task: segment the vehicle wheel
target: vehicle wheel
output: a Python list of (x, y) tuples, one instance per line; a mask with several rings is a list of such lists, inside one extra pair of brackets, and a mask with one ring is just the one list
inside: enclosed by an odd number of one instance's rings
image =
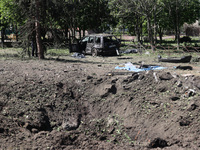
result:
[(93, 49), (92, 51), (92, 55), (93, 57), (98, 56), (98, 52), (97, 49)]

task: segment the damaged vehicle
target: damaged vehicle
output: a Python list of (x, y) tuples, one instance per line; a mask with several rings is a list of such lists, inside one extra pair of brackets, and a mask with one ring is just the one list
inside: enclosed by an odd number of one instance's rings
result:
[(75, 49), (84, 54), (91, 54), (92, 56), (107, 55), (119, 55), (120, 42), (114, 35), (108, 34), (91, 34), (89, 35), (84, 37), (79, 41), (78, 45), (79, 46)]

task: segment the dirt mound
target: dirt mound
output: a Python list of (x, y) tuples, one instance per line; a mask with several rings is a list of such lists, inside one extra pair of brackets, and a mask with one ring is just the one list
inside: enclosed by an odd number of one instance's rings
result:
[[(65, 63), (49, 61), (43, 61), (39, 62), (35, 61), (24, 62), (18, 61), (1, 61), (0, 76), (0, 144), (1, 149), (96, 149), (146, 149), (154, 148), (173, 149), (198, 149), (200, 146), (199, 131), (199, 113), (200, 111), (199, 106), (200, 78), (193, 76), (182, 77), (165, 71), (155, 72), (153, 71), (121, 75), (108, 74), (109, 70), (101, 72), (99, 65), (93, 64), (89, 64), (94, 71), (87, 71), (88, 66), (85, 64), (74, 65), (73, 63)], [(97, 74), (96, 70), (102, 73)]]

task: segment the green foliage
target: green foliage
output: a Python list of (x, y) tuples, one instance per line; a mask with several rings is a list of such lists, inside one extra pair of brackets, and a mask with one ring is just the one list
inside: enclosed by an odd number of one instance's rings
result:
[[(58, 44), (62, 44), (72, 37), (75, 38), (75, 32), (78, 32), (88, 30), (92, 30), (96, 32), (103, 32), (111, 30), (118, 33), (127, 32), (132, 35), (136, 35), (139, 41), (142, 40), (142, 37), (148, 35), (151, 44), (155, 44), (157, 35), (158, 33), (161, 39), (165, 31), (173, 31), (176, 35), (180, 33), (180, 29), (184, 23), (194, 23), (199, 17), (199, 8), (200, 4), (199, 0), (88, 0), (37, 0), (40, 4), (38, 9), (39, 11), (42, 38), (45, 39), (45, 35), (48, 31), (52, 33), (54, 40)], [(24, 0), (0, 0), (0, 30), (5, 29), (9, 24), (21, 28), (20, 34), (26, 40), (32, 36), (35, 30), (34, 26), (37, 7), (36, 6), (36, 1)]]
[(113, 17), (110, 13), (110, 11), (108, 7), (108, 0), (101, 0), (95, 1), (97, 0), (86, 1), (88, 0), (84, 0), (80, 2), (78, 16), (80, 19), (79, 26), (84, 28), (85, 29), (91, 29), (96, 31), (97, 32), (102, 32), (106, 30), (106, 29), (110, 27), (108, 26), (115, 23), (115, 21)]
[(186, 23), (190, 24), (195, 22), (199, 17), (199, 7), (200, 5), (199, 0), (162, 0), (162, 1), (165, 5), (163, 6), (166, 18), (165, 16), (165, 18), (168, 23), (167, 24), (169, 27), (174, 28), (174, 25), (178, 24), (179, 28), (185, 23)]
[(22, 21), (22, 16), (24, 16), (20, 13), (20, 9), (17, 4), (14, 0), (1, 0), (0, 5), (0, 25), (2, 25), (14, 23), (21, 23)]
[(158, 33), (161, 39), (165, 31), (169, 31), (175, 33), (176, 37), (179, 38), (180, 30), (184, 23), (188, 23), (190, 24), (195, 22), (199, 17), (199, 7), (200, 5), (199, 0), (133, 0), (110, 0), (109, 4), (112, 11), (111, 14), (116, 17), (119, 21), (118, 22), (118, 27), (122, 29), (124, 28), (128, 29), (129, 33), (137, 36), (139, 41), (143, 38), (141, 37), (147, 33), (148, 33), (148, 37), (151, 44), (155, 44), (157, 35)]

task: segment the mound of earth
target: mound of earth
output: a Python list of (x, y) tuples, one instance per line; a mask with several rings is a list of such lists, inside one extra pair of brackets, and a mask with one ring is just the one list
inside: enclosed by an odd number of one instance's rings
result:
[(114, 67), (110, 64), (98, 64), (51, 61), (36, 61), (32, 60), (26, 61), (12, 60), (0, 60), (0, 149), (48, 149), (52, 150), (65, 149), (103, 149), (107, 150), (114, 149), (129, 149), (133, 150), (156, 149), (168, 149), (172, 150), (185, 149), (200, 149), (200, 126), (199, 107), (200, 77), (192, 76), (183, 77), (167, 71), (152, 71), (137, 73), (132, 73), (120, 74), (115, 72), (111, 73)]

